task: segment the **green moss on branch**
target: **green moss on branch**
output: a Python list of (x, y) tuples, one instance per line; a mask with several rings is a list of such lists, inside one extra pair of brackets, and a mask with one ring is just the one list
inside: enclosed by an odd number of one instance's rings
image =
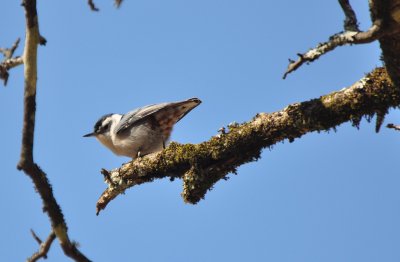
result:
[(391, 84), (385, 68), (378, 68), (348, 88), (305, 102), (292, 104), (280, 111), (269, 114), (261, 113), (256, 116), (249, 122), (238, 125), (230, 125), (228, 133), (218, 134), (207, 141), (199, 144), (184, 144), (172, 143), (162, 152), (147, 156), (128, 163), (117, 169), (110, 171), (111, 182), (98, 201), (97, 206), (97, 213), (104, 208), (111, 200), (130, 187), (165, 177), (183, 179), (183, 189), (182, 196), (185, 202), (194, 204), (203, 198), (208, 190), (218, 181), (227, 178), (228, 173), (235, 173), (237, 167), (246, 163), (258, 160), (263, 148), (270, 147), (286, 139), (291, 142), (307, 133), (317, 131), (327, 131), (335, 128), (345, 122), (352, 121), (357, 125), (362, 117), (370, 117), (377, 113), (381, 116), (390, 108), (400, 106), (400, 91)]

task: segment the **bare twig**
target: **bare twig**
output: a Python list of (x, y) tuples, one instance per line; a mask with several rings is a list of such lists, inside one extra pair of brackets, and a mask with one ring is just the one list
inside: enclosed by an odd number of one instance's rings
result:
[(23, 58), (21, 57), (14, 57), (16, 58), (11, 58), (7, 59), (1, 63), (0, 64), (0, 79), (3, 79), (4, 83), (5, 87), (6, 86), (8, 81), (9, 75), (9, 69), (10, 69), (19, 65), (23, 64)]
[(25, 9), (26, 27), (26, 34), (24, 54), (23, 58), (24, 62), (25, 89), (24, 96), (24, 117), (22, 137), (22, 145), (20, 159), (17, 168), (24, 171), (25, 174), (30, 177), (43, 201), (43, 209), (48, 215), (51, 221), (53, 231), (59, 240), (61, 246), (65, 254), (77, 261), (89, 261), (77, 248), (75, 244), (69, 240), (68, 229), (61, 210), (54, 196), (51, 185), (48, 180), (46, 175), (34, 161), (33, 156), (34, 135), (36, 108), (37, 67), (37, 49), (40, 42), (40, 38), (36, 5), (36, 0), (24, 0), (23, 5)]
[(0, 79), (3, 79), (5, 87), (7, 85), (9, 74), (8, 70), (12, 68), (22, 64), (23, 63), (23, 59), (21, 57), (17, 57), (13, 58), (14, 53), (16, 49), (17, 49), (20, 42), (20, 38), (18, 38), (15, 42), (11, 48), (0, 48), (0, 53), (2, 53), (4, 57), (4, 61), (0, 63)]
[[(94, 11), (99, 11), (99, 7), (98, 9), (93, 0), (88, 0), (88, 4), (91, 10)], [(119, 8), (123, 1), (121, 0), (114, 0), (114, 3), (117, 8)]]
[(50, 248), (52, 243), (56, 237), (55, 233), (52, 231), (49, 235), (45, 242), (41, 242), (43, 241), (37, 236), (33, 230), (31, 230), (32, 235), (39, 245), (40, 246), (38, 251), (31, 256), (31, 257), (26, 260), (29, 262), (33, 262), (37, 261), (41, 258), (47, 259), (47, 254)]
[(39, 44), (43, 46), (45, 46), (47, 43), (47, 39), (41, 35), (39, 35)]
[(399, 131), (400, 131), (400, 125), (395, 125), (392, 123), (390, 123), (385, 127), (389, 128)]
[(33, 237), (36, 241), (36, 243), (37, 241), (39, 245), (42, 244), (42, 241), (32, 229), (30, 230)]
[(0, 48), (0, 53), (2, 53), (4, 57), (4, 61), (5, 60), (12, 58), (15, 51), (17, 49), (20, 42), (20, 38), (18, 38), (15, 42), (11, 48)]
[(108, 187), (102, 194), (97, 203), (97, 214), (106, 207), (109, 202), (130, 187), (166, 177), (183, 179), (183, 189), (182, 196), (185, 202), (194, 204), (203, 198), (208, 190), (220, 179), (225, 179), (228, 173), (235, 173), (238, 166), (258, 159), (263, 148), (270, 147), (286, 139), (292, 141), (309, 132), (330, 130), (345, 122), (350, 121), (357, 127), (363, 116), (370, 117), (378, 112), (387, 112), (388, 108), (400, 105), (400, 90), (394, 87), (388, 77), (386, 70), (382, 68), (377, 68), (367, 76), (358, 81), (349, 88), (305, 102), (293, 104), (280, 111), (269, 114), (261, 113), (248, 122), (240, 125), (228, 125), (229, 130), (222, 134), (218, 134), (207, 141), (199, 144), (181, 144), (173, 143), (162, 152), (146, 156), (123, 165), (119, 168), (109, 171), (107, 180)]
[(348, 0), (339, 0), (339, 2), (345, 14), (344, 27), (345, 31), (360, 31), (358, 27), (358, 24), (356, 15), (353, 9)]
[(114, 2), (116, 7), (119, 8), (123, 1), (124, 0), (115, 0)]
[(99, 10), (94, 3), (93, 0), (88, 0), (88, 4), (91, 10), (94, 11), (99, 11)]
[(113, 183), (111, 177), (110, 178), (110, 173), (108, 172), (109, 171), (103, 168), (101, 171), (101, 175), (102, 173), (104, 177), (104, 179), (108, 184), (112, 184)]
[(388, 31), (384, 31), (381, 26), (383, 21), (377, 20), (367, 31), (363, 32), (348, 31), (331, 36), (327, 42), (319, 44), (318, 46), (310, 50), (303, 54), (298, 54), (299, 57), (297, 61), (290, 60), (290, 62), (286, 71), (284, 74), (283, 79), (285, 79), (289, 73), (293, 72), (305, 63), (311, 62), (317, 59), (328, 52), (333, 50), (337, 47), (349, 44), (363, 44), (373, 42), (386, 33), (390, 33)]

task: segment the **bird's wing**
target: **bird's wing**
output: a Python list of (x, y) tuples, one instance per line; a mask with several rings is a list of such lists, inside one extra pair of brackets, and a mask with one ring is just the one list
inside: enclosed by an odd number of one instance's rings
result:
[(142, 107), (131, 111), (122, 116), (121, 120), (120, 121), (116, 127), (116, 132), (117, 134), (121, 133), (131, 126), (138, 124), (143, 120), (157, 112), (161, 109), (168, 105), (170, 103), (163, 103), (159, 104), (155, 104)]
[(178, 102), (164, 103), (149, 105), (129, 112), (122, 117), (119, 123), (116, 128), (116, 133), (118, 134), (122, 132), (135, 125), (139, 124), (150, 117), (154, 117), (153, 119), (159, 126), (163, 125), (169, 130), (164, 130), (169, 134), (164, 134), (168, 137), (173, 125), (199, 104), (202, 102), (196, 98), (192, 98), (187, 100)]

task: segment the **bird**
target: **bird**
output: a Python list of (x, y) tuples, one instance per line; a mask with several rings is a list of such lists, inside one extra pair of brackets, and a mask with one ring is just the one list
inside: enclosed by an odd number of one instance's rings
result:
[(140, 157), (163, 150), (168, 142), (174, 125), (187, 114), (201, 103), (201, 100), (197, 98), (191, 98), (186, 100), (175, 102), (169, 102), (149, 105), (135, 109), (125, 114), (117, 114), (113, 113), (104, 115), (95, 123), (93, 131), (82, 137), (94, 137), (102, 144), (112, 151), (115, 155), (131, 157), (132, 159)]

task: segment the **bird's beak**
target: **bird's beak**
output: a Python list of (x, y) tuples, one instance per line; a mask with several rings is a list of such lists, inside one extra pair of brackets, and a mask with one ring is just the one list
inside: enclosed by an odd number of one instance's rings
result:
[(94, 133), (90, 133), (83, 136), (84, 137), (91, 137), (97, 135)]

